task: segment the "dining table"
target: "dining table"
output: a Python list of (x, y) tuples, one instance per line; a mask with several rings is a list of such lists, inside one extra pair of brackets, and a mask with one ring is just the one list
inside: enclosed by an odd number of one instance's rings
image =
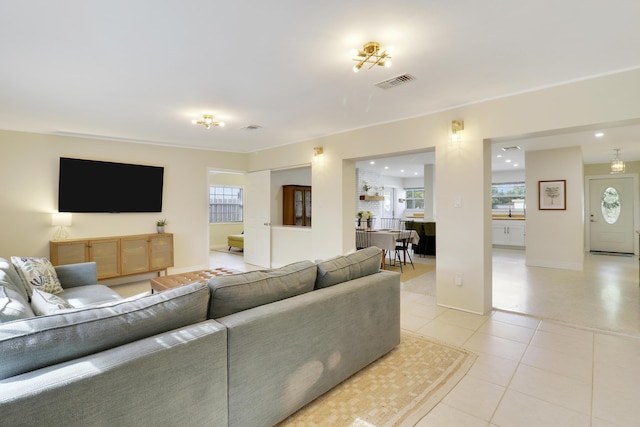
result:
[[(385, 261), (387, 253), (394, 253), (396, 246), (396, 242), (399, 237), (401, 230), (372, 229), (372, 230), (356, 228), (356, 233), (370, 233), (370, 242), (371, 246), (376, 246), (382, 250), (382, 267), (384, 268), (386, 264)], [(419, 236), (416, 230), (405, 230), (410, 232), (410, 243), (415, 244), (419, 244)]]

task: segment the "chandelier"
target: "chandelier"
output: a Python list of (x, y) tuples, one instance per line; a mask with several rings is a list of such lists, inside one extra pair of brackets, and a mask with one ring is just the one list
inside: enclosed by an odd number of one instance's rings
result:
[(195, 119), (191, 122), (194, 124), (201, 125), (208, 129), (219, 126), (221, 127), (225, 125), (224, 122), (218, 121), (215, 120), (213, 115), (203, 115), (201, 119)]
[(611, 161), (611, 173), (621, 173), (625, 172), (625, 162), (619, 157), (619, 153), (620, 149), (614, 149), (615, 154), (613, 159)]
[(381, 50), (379, 43), (371, 41), (365, 44), (361, 50), (355, 50), (353, 60), (358, 62), (353, 68), (353, 72), (358, 72), (362, 67), (366, 63), (370, 64), (369, 69), (373, 68), (376, 65), (390, 67), (391, 65), (390, 57), (388, 50)]

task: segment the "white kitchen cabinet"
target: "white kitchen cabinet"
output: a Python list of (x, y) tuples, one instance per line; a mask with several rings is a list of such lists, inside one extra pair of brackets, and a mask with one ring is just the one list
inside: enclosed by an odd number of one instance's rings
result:
[(495, 245), (499, 245), (521, 247), (525, 247), (526, 225), (524, 220), (492, 220), (492, 243)]

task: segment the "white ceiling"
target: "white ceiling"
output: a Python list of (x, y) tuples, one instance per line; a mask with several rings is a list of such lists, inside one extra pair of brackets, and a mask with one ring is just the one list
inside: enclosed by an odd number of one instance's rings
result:
[[(400, 0), (393, 2), (353, 0), (296, 1), (292, 0), (220, 2), (208, 0), (173, 1), (81, 0), (0, 0), (0, 129), (107, 138), (119, 140), (240, 152), (250, 152), (438, 111), (470, 103), (600, 75), (640, 67), (640, 2), (636, 0), (583, 1), (433, 0)], [(613, 128), (597, 145), (587, 133), (561, 136), (587, 144), (584, 161), (609, 161), (613, 148), (621, 148), (626, 160), (640, 160), (639, 127), (626, 127), (618, 138)], [(373, 39), (393, 49), (393, 67), (352, 72), (351, 50)], [(191, 124), (192, 119), (209, 112), (226, 122), (226, 127), (208, 130)], [(417, 80), (388, 90), (382, 90), (373, 84), (404, 73), (412, 74)], [(546, 136), (554, 147), (568, 143), (557, 136)], [(262, 126), (257, 130), (245, 130), (248, 125)]]
[[(640, 125), (634, 124), (626, 124), (618, 126), (605, 128), (591, 128), (583, 130), (577, 130), (562, 134), (541, 135), (503, 139), (492, 142), (492, 171), (521, 170), (525, 168), (525, 151), (531, 151), (580, 146), (583, 154), (583, 159), (586, 164), (609, 162), (614, 156), (614, 149), (620, 148), (619, 157), (627, 161), (640, 160)], [(367, 159), (356, 162), (356, 167), (373, 171), (383, 175), (403, 178), (422, 177), (424, 171), (423, 164), (435, 164), (435, 153), (432, 149), (424, 152), (372, 159)]]

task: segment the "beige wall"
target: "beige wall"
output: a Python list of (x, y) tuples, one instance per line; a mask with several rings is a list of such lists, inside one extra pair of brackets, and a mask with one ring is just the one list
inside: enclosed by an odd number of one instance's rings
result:
[[(584, 187), (582, 154), (579, 146), (563, 149), (531, 151), (525, 153), (526, 170), (525, 175), (527, 212), (526, 217), (526, 259), (527, 265), (579, 270), (583, 269), (584, 247)], [(551, 180), (566, 180), (566, 210), (538, 210), (538, 182)]]
[[(354, 249), (355, 239), (352, 231), (356, 194), (354, 159), (387, 155), (436, 147), (436, 202), (438, 225), (437, 248), (438, 273), (437, 277), (438, 303), (473, 312), (486, 313), (491, 309), (491, 241), (490, 190), (491, 178), (488, 140), (494, 138), (559, 133), (601, 125), (640, 119), (640, 69), (628, 72), (552, 87), (407, 120), (379, 125), (279, 148), (254, 153), (249, 156), (249, 170), (274, 169), (312, 161), (312, 177), (314, 193), (313, 255), (319, 258)], [(453, 119), (465, 119), (465, 129), (462, 143), (454, 147), (448, 141), (448, 130)], [(321, 159), (313, 159), (313, 146), (324, 146), (324, 154)], [(454, 287), (455, 276), (461, 274), (463, 278), (463, 287)], [(576, 242), (561, 242), (572, 252)], [(527, 234), (528, 244), (538, 237)], [(455, 207), (454, 200), (461, 200), (460, 207)], [(573, 238), (583, 244), (581, 235)]]
[(207, 173), (208, 168), (246, 169), (246, 156), (202, 150), (185, 149), (99, 140), (5, 131), (0, 131), (0, 180), (3, 186), (0, 208), (2, 223), (0, 227), (0, 256), (49, 256), (48, 242), (52, 239), (55, 230), (51, 225), (51, 213), (57, 211), (57, 194), (59, 157), (64, 156), (109, 161), (155, 165), (165, 167), (163, 213), (73, 214), (73, 224), (68, 229), (71, 238), (95, 237), (147, 233), (155, 232), (155, 220), (166, 217), (168, 224), (166, 231), (174, 234), (175, 246), (175, 267), (181, 269), (208, 266), (208, 251), (209, 247)]
[[(354, 249), (353, 216), (356, 204), (355, 159), (436, 148), (436, 201), (438, 224), (438, 260), (437, 291), (438, 303), (472, 312), (485, 313), (491, 309), (491, 291), (490, 138), (532, 135), (538, 132), (553, 133), (640, 119), (640, 69), (540, 90), (401, 121), (370, 127), (245, 155), (160, 147), (74, 138), (0, 132), (0, 144), (3, 153), (0, 175), (5, 190), (0, 202), (3, 224), (0, 236), (0, 256), (17, 254), (47, 255), (47, 243), (53, 233), (49, 214), (54, 211), (57, 179), (57, 158), (62, 155), (162, 165), (166, 167), (165, 211), (161, 214), (169, 220), (168, 231), (176, 233), (176, 265), (180, 267), (206, 263), (208, 244), (206, 174), (207, 168), (258, 171), (312, 164), (313, 210), (314, 225), (311, 234), (313, 259), (328, 257)], [(75, 215), (71, 233), (74, 237), (152, 232), (157, 215), (122, 215)], [(463, 143), (453, 146), (447, 140), (452, 119), (465, 119)], [(324, 146), (324, 155), (313, 158), (313, 146)], [(464, 278), (460, 288), (453, 284), (457, 274)], [(572, 254), (575, 242), (561, 242)], [(539, 237), (528, 234), (527, 239), (529, 245)]]

